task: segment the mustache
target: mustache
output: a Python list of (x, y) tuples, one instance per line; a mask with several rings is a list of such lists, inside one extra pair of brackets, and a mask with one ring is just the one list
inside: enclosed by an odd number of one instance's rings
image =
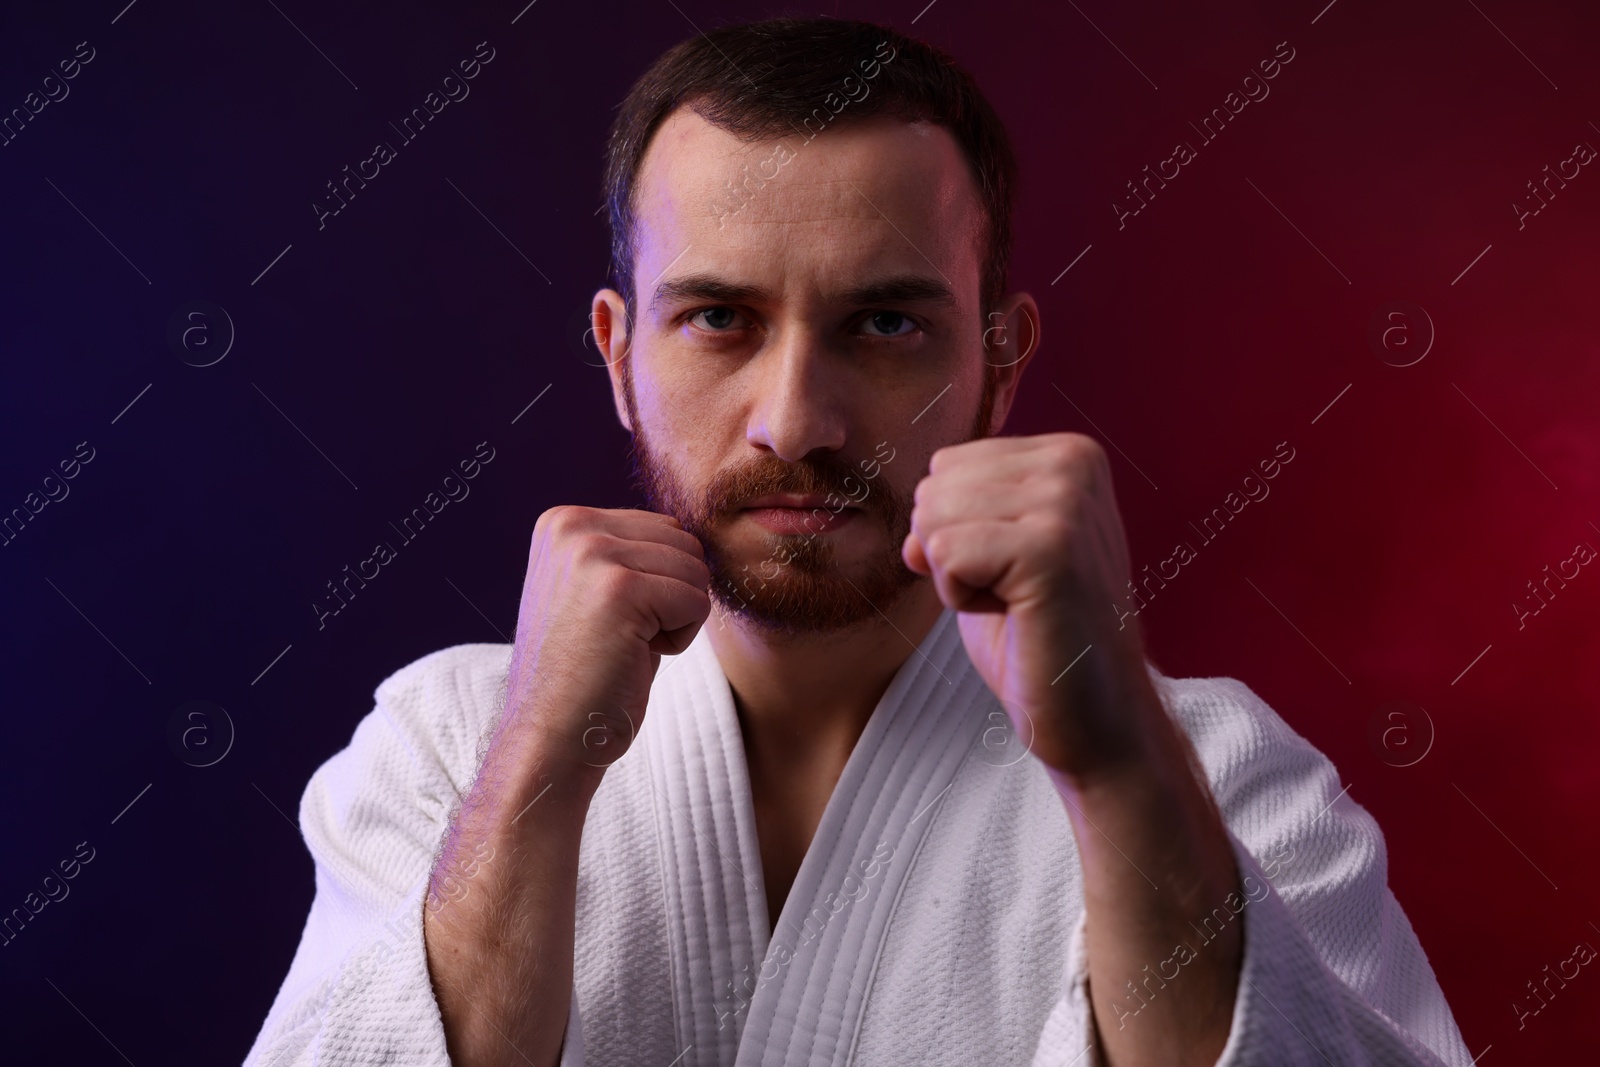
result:
[(732, 518), (747, 500), (771, 493), (815, 495), (827, 502), (820, 506), (836, 512), (849, 505), (879, 518), (890, 531), (908, 530), (912, 501), (910, 493), (902, 494), (880, 473), (881, 456), (853, 460), (831, 452), (819, 452), (792, 463), (770, 454), (760, 454), (737, 466), (719, 471), (700, 487), (679, 481), (642, 432), (635, 431), (628, 450), (635, 488), (642, 492), (650, 509), (676, 517), (686, 530), (708, 544), (716, 540), (716, 528)]
[(701, 506), (707, 518), (728, 513), (743, 506), (743, 502), (758, 496), (774, 493), (789, 493), (823, 496), (834, 509), (847, 505), (866, 507), (873, 494), (867, 491), (867, 479), (846, 461), (830, 454), (790, 463), (769, 456), (717, 475), (701, 494)]

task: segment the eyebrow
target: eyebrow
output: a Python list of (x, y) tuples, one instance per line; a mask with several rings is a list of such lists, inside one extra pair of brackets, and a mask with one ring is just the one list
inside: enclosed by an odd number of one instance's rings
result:
[[(958, 305), (955, 296), (946, 285), (934, 279), (912, 273), (885, 277), (843, 290), (836, 297), (838, 302), (861, 305), (925, 304), (952, 309)], [(680, 300), (724, 304), (770, 301), (773, 294), (759, 286), (733, 283), (709, 273), (693, 273), (664, 281), (656, 287), (648, 307), (653, 316), (666, 303)]]

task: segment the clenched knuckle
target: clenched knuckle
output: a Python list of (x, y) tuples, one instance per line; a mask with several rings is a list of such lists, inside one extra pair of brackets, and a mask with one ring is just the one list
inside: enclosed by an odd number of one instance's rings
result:
[(1108, 459), (1106, 451), (1099, 441), (1086, 435), (1079, 435), (1073, 450), (1075, 461), (1086, 468), (1097, 472), (1106, 466)]
[(1073, 517), (1065, 513), (1049, 516), (1040, 523), (1042, 537), (1047, 545), (1058, 546), (1071, 542), (1076, 530), (1076, 523)]
[(1068, 510), (1077, 502), (1081, 489), (1080, 478), (1072, 471), (1058, 471), (1047, 481), (1047, 493), (1049, 501), (1057, 512)]
[(542, 527), (544, 534), (553, 537), (560, 537), (570, 530), (575, 520), (577, 509), (572, 505), (561, 504), (553, 506), (541, 513), (535, 525), (536, 532)]
[(569, 552), (575, 560), (586, 562), (598, 561), (607, 558), (612, 539), (608, 535), (594, 531), (580, 531), (572, 534), (566, 542)]
[(635, 572), (628, 568), (619, 566), (605, 568), (596, 578), (594, 584), (596, 595), (602, 600), (609, 603), (625, 602), (631, 599), (634, 587)]

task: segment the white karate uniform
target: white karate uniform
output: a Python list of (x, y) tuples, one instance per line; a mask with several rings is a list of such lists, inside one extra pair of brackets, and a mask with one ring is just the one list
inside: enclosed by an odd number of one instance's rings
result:
[[(1090, 1067), (1099, 1061), (1087, 992), (1082, 879), (1074, 834), (1063, 803), (965, 654), (953, 612), (946, 611), (894, 677), (847, 762), (771, 934), (743, 742), (729, 688), (704, 628), (681, 656), (663, 657), (634, 746), (607, 771), (590, 807), (580, 849), (574, 983), (562, 1067), (756, 1067), (1015, 1064), (1030, 1067)], [(1377, 1064), (1467, 1067), (1472, 1060), (1412, 927), (1386, 884), (1386, 849), (1376, 820), (1343, 790), (1336, 768), (1243, 683), (1229, 678), (1170, 678), (1148, 665), (1164, 704), (1193, 741), (1253, 897), (1186, 941), (1196, 953), (1226, 920), (1244, 923), (1242, 975), (1221, 1067)], [(507, 676), (510, 645), (467, 643), (427, 655), (385, 679), (348, 745), (314, 772), (300, 803), (299, 822), (315, 864), (316, 892), (298, 950), (246, 1063), (251, 1067), (450, 1063), (427, 965), (421, 923), (430, 866), (455, 804), (469, 788)], [(1163, 991), (1184, 958), (1152, 961), (1123, 1000), (1130, 1013)], [(1140, 1025), (1120, 1012), (1098, 1026)]]

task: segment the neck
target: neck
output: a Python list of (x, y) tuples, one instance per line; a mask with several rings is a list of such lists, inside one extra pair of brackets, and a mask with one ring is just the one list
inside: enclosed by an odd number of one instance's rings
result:
[(711, 628), (710, 641), (732, 690), (752, 770), (809, 769), (823, 765), (840, 770), (891, 680), (944, 611), (931, 581), (921, 580), (909, 587), (892, 605), (856, 626), (828, 633), (774, 636), (744, 624), (738, 617), (716, 610), (705, 625)]

